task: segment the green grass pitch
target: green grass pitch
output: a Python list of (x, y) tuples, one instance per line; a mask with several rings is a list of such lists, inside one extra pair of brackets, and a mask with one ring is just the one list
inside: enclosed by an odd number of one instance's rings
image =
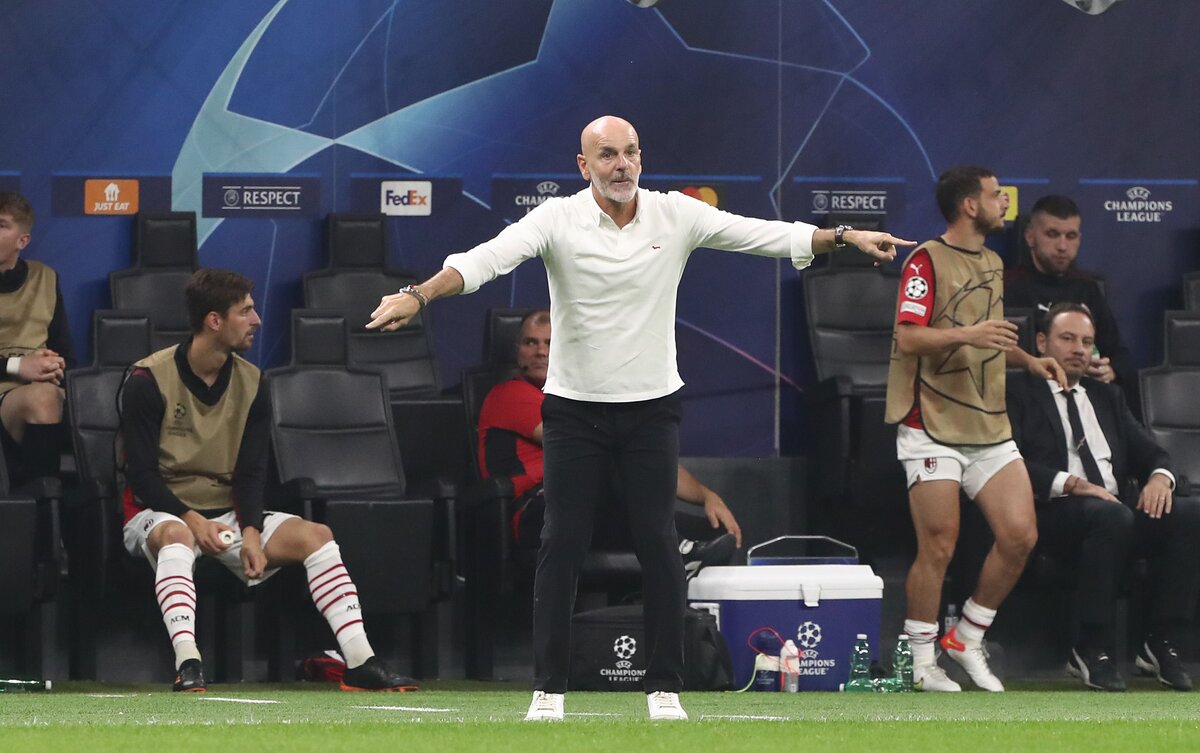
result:
[(342, 751), (511, 751), (523, 753), (682, 751), (705, 753), (732, 751), (971, 751), (1101, 752), (1110, 751), (1200, 751), (1200, 694), (1174, 693), (1137, 679), (1126, 694), (1088, 693), (1067, 682), (1022, 683), (1006, 693), (855, 695), (827, 693), (689, 693), (681, 696), (692, 721), (649, 723), (644, 698), (640, 693), (574, 693), (567, 696), (567, 720), (560, 724), (527, 724), (522, 721), (530, 693), (520, 685), (436, 681), (420, 692), (405, 694), (342, 693), (319, 685), (215, 685), (205, 694), (173, 694), (164, 686), (124, 686), (69, 683), (49, 693), (0, 694), (0, 751), (206, 751), (210, 753)]

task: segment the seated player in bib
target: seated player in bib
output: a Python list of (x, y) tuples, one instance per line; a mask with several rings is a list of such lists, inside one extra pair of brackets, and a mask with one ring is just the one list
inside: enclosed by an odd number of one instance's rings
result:
[(193, 274), (185, 292), (193, 335), (183, 343), (159, 351), (134, 364), (122, 387), (120, 439), (126, 480), (124, 543), (131, 555), (145, 558), (156, 572), (155, 593), (176, 656), (175, 691), (205, 691), (206, 684), (195, 636), (196, 593), (192, 575), (197, 555), (214, 557), (250, 586), (260, 584), (284, 565), (303, 564), (314, 603), (329, 624), (348, 665), (341, 686), (343, 690), (395, 691), (416, 690), (414, 680), (390, 672), (374, 654), (364, 629), (357, 593), (329, 527), (293, 515), (263, 510), (269, 431), (267, 384), (258, 369), (239, 355), (250, 347), (261, 322), (250, 294), (254, 283), (235, 272), (202, 268)]

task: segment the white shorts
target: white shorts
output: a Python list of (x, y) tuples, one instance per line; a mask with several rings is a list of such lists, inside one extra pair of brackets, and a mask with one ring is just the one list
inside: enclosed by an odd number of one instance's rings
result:
[[(124, 526), (123, 537), (125, 548), (132, 556), (145, 558), (154, 570), (157, 566), (156, 557), (150, 552), (147, 541), (154, 528), (165, 522), (176, 522), (186, 526), (183, 520), (172, 514), (145, 509), (137, 514)], [(215, 558), (236, 576), (248, 585), (253, 586), (263, 582), (277, 572), (279, 568), (266, 569), (260, 578), (248, 579), (245, 575), (240, 556), (242, 541), (241, 529), (233, 510), (211, 520), (224, 524), (234, 530), (235, 541)], [(263, 526), (260, 538), (264, 549), (279, 526), (290, 519), (299, 519), (294, 514), (268, 511), (264, 513)], [(197, 557), (206, 556), (197, 545), (194, 549)]]
[(973, 499), (992, 477), (1010, 463), (1023, 459), (1016, 445), (1012, 440), (995, 445), (977, 447), (947, 445), (936, 442), (923, 431), (901, 424), (897, 433), (897, 456), (905, 468), (909, 488), (922, 481), (951, 480), (958, 483), (969, 498)]

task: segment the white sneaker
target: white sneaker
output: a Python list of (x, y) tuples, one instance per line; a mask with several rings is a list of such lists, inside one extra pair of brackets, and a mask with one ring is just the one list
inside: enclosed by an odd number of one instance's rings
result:
[(647, 700), (650, 720), (687, 720), (688, 716), (682, 707), (677, 693), (659, 691), (647, 694)]
[(913, 681), (914, 689), (926, 692), (961, 692), (961, 686), (946, 675), (945, 671), (937, 663), (927, 664), (913, 665)]
[(531, 703), (524, 721), (562, 721), (564, 717), (564, 694), (558, 693), (548, 693), (541, 691), (534, 691)]
[(940, 642), (943, 651), (966, 670), (971, 679), (979, 688), (993, 692), (1004, 692), (1004, 687), (1000, 680), (993, 674), (988, 665), (986, 649), (981, 645), (968, 646), (956, 637), (956, 630), (952, 628), (950, 632), (943, 636)]

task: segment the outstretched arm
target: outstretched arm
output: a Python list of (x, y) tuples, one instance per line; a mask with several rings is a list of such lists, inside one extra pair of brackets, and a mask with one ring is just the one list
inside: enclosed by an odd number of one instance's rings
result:
[[(897, 247), (904, 246), (909, 247), (918, 245), (914, 242), (897, 238), (886, 232), (857, 230), (850, 229), (844, 232), (843, 238), (846, 243), (875, 258), (877, 263), (894, 260)], [(812, 235), (812, 253), (828, 253), (838, 249), (835, 245), (835, 229), (817, 229)]]
[(383, 297), (379, 306), (372, 313), (372, 321), (365, 326), (369, 329), (380, 329), (384, 331), (393, 331), (403, 326), (423, 308), (425, 304), (436, 299), (456, 295), (464, 289), (464, 281), (462, 275), (453, 267), (446, 267), (428, 280), (415, 287), (425, 299), (413, 294), (400, 292)]

